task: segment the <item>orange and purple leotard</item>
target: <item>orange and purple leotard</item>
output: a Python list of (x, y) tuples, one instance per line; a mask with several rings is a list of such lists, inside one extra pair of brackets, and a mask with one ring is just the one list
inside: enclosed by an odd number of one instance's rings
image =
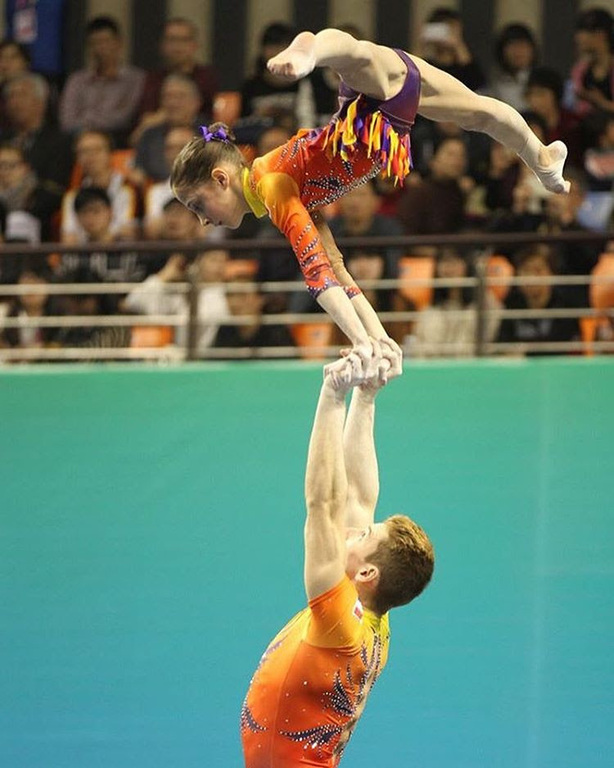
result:
[(241, 712), (241, 734), (246, 768), (295, 768), (300, 765), (315, 768), (336, 768), (346, 745), (365, 705), (368, 694), (387, 661), (389, 640), (388, 614), (381, 617), (363, 608), (352, 583), (346, 575), (337, 586), (309, 602), (309, 606), (290, 621), (272, 641), (265, 652), (253, 677)]
[[(420, 93), (420, 75), (410, 57), (402, 51), (396, 51), (407, 65), (407, 75), (401, 91), (388, 101), (380, 101), (355, 92), (342, 84), (339, 95), (340, 108), (325, 128), (309, 131), (301, 131), (281, 147), (255, 160), (251, 168), (244, 171), (243, 189), (247, 202), (257, 217), (267, 215), (291, 243), (310, 293), (315, 297), (328, 288), (339, 285), (310, 214), (315, 210), (332, 202), (382, 172), (402, 183), (411, 168), (410, 131), (417, 111)], [(359, 292), (356, 288), (345, 288), (350, 297)]]

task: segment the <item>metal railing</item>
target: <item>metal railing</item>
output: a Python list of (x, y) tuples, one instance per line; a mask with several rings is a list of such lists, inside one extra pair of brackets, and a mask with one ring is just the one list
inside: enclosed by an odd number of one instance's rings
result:
[[(436, 354), (475, 355), (504, 354), (520, 350), (524, 353), (568, 353), (573, 354), (614, 352), (614, 341), (527, 342), (521, 345), (497, 343), (487, 339), (487, 320), (495, 313), (500, 319), (539, 318), (614, 318), (614, 309), (598, 310), (591, 307), (548, 309), (493, 309), (488, 307), (487, 292), (494, 287), (528, 285), (576, 286), (614, 282), (609, 276), (493, 277), (486, 274), (485, 261), (499, 245), (549, 244), (577, 242), (606, 245), (612, 233), (567, 232), (562, 234), (515, 233), (339, 239), (341, 249), (396, 248), (408, 254), (420, 246), (471, 246), (474, 251), (475, 276), (455, 279), (408, 278), (360, 282), (363, 289), (388, 290), (411, 287), (451, 287), (470, 288), (474, 295), (473, 309), (445, 310), (449, 319), (467, 317), (467, 310), (476, 312), (475, 336), (471, 344), (440, 344)], [(184, 330), (184, 345), (147, 346), (0, 347), (0, 362), (83, 360), (150, 360), (173, 361), (209, 359), (336, 357), (339, 346), (325, 345), (254, 348), (217, 348), (197, 349), (199, 295), (203, 286), (191, 271), (187, 282), (172, 284), (173, 293), (185, 296), (187, 312), (184, 316), (165, 314), (62, 315), (35, 317), (5, 317), (0, 320), (0, 333), (3, 329), (167, 327)], [(196, 254), (220, 248), (242, 254), (286, 247), (285, 241), (267, 239), (214, 242), (117, 242), (103, 245), (107, 253), (136, 252), (140, 254), (175, 253)], [(121, 283), (0, 285), (0, 302), (23, 295), (39, 293), (49, 295), (126, 295), (143, 283)], [(210, 322), (226, 325), (244, 325), (257, 322), (263, 325), (289, 325), (333, 322), (323, 313), (287, 313), (210, 318)], [(100, 246), (45, 244), (39, 246), (8, 244), (2, 247), (2, 255), (20, 256), (99, 252)], [(258, 283), (258, 289), (265, 294), (306, 290), (302, 281)], [(382, 322), (413, 322), (420, 316), (420, 311), (379, 312)], [(253, 283), (233, 282), (233, 292), (253, 290)]]

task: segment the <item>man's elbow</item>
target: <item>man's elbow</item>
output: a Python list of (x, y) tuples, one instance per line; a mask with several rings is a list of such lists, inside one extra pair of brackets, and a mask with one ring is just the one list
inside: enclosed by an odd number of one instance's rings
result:
[(312, 517), (335, 518), (343, 514), (347, 503), (347, 494), (343, 493), (333, 493), (324, 495), (316, 493), (306, 494), (306, 501), (307, 515)]

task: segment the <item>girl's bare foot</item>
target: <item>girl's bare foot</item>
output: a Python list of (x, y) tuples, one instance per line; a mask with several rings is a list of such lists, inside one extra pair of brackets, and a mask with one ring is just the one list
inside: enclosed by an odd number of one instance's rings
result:
[(267, 67), (272, 74), (294, 81), (304, 77), (312, 71), (316, 65), (316, 61), (314, 48), (315, 44), (315, 35), (310, 32), (301, 32), (287, 48), (267, 62)]

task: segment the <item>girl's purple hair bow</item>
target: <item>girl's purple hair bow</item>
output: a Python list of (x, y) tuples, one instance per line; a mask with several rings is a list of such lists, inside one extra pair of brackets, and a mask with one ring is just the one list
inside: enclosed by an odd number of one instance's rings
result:
[(202, 125), (200, 128), (205, 142), (216, 141), (229, 142), (229, 137), (227, 131), (223, 127), (219, 127), (213, 132), (209, 131), (208, 126)]

